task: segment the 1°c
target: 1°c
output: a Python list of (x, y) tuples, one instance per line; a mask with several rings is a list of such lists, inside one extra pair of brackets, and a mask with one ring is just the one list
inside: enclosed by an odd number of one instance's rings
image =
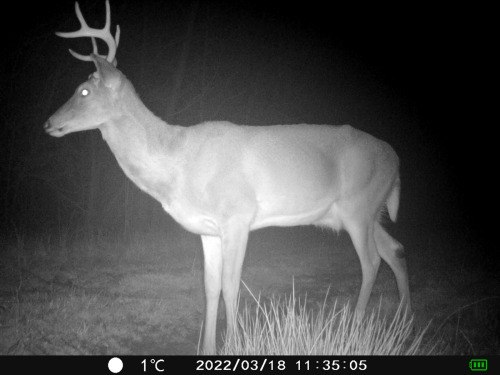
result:
[(150, 370), (154, 370), (157, 372), (164, 372), (164, 370), (163, 366), (164, 360), (162, 359), (157, 360), (155, 359), (149, 359), (151, 360), (144, 359), (141, 363), (143, 367), (143, 371), (146, 373)]

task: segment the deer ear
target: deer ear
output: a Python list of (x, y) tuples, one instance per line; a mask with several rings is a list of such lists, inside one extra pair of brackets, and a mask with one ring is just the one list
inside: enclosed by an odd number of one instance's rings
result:
[(97, 73), (100, 79), (105, 86), (111, 89), (116, 90), (120, 86), (122, 73), (111, 63), (110, 63), (105, 59), (95, 54), (91, 54), (91, 59), (95, 64), (97, 69)]

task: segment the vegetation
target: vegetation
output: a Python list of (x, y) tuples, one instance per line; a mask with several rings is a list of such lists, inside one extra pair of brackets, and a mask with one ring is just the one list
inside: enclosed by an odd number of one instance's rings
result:
[(247, 302), (239, 315), (237, 330), (226, 337), (221, 353), (225, 355), (404, 355), (431, 354), (433, 349), (427, 349), (422, 346), (422, 340), (428, 326), (414, 333), (413, 318), (407, 316), (399, 306), (391, 320), (381, 313), (381, 299), (378, 309), (374, 310), (360, 321), (352, 311), (348, 303), (339, 308), (335, 300), (333, 307), (329, 306), (326, 297), (322, 305), (314, 309), (307, 302), (307, 297), (302, 300), (293, 294), (287, 298), (271, 297), (268, 303), (261, 303), (261, 298), (255, 298), (255, 306), (250, 306)]
[[(355, 296), (359, 286), (359, 266), (347, 237), (342, 235), (334, 240), (332, 233), (303, 228), (301, 233), (283, 228), (256, 232), (250, 243), (248, 257), (243, 270), (243, 280), (250, 286), (241, 288), (240, 313), (236, 335), (223, 340), (224, 314), (219, 315), (218, 347), (221, 354), (384, 354), (483, 355), (500, 353), (499, 299), (493, 295), (485, 280), (477, 278), (473, 267), (464, 268), (459, 278), (443, 279), (443, 272), (435, 272), (430, 264), (442, 264), (437, 251), (426, 257), (428, 263), (410, 262), (424, 278), (413, 290), (415, 319), (407, 319), (397, 307), (399, 302), (391, 270), (382, 266), (367, 315), (361, 323), (356, 321), (347, 302)], [(197, 352), (204, 306), (202, 253), (199, 238), (181, 231), (134, 232), (118, 241), (115, 236), (85, 236), (71, 232), (59, 237), (49, 235), (34, 237), (20, 235), (15, 242), (1, 239), (2, 256), (0, 260), (0, 354), (85, 354), (89, 355), (122, 354), (193, 354)], [(305, 255), (302, 244), (293, 249), (289, 244), (296, 243), (312, 232), (319, 243), (310, 240), (311, 250)], [(470, 279), (485, 286), (485, 293), (468, 285)], [(322, 248), (320, 242), (333, 242), (335, 247)], [(260, 290), (259, 298), (253, 297), (248, 290)]]

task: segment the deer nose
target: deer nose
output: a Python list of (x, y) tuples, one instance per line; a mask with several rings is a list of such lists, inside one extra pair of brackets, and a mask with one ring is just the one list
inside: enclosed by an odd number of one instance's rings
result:
[(50, 125), (50, 120), (47, 120), (44, 125), (43, 128), (46, 130), (50, 128), (51, 124)]

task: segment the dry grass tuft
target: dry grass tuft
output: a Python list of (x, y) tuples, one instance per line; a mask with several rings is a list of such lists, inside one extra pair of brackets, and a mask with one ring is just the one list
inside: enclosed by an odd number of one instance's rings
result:
[(336, 301), (331, 309), (327, 304), (327, 297), (319, 308), (313, 309), (308, 307), (306, 299), (296, 298), (294, 291), (289, 298), (271, 298), (268, 303), (261, 303), (260, 296), (257, 298), (252, 294), (256, 304), (246, 304), (238, 316), (238, 328), (226, 337), (219, 354), (224, 355), (408, 355), (431, 354), (432, 350), (423, 350), (422, 339), (428, 327), (417, 332), (414, 327), (413, 318), (406, 316), (400, 305), (392, 318), (381, 314), (381, 305), (361, 320), (352, 312), (348, 304), (338, 307)]

